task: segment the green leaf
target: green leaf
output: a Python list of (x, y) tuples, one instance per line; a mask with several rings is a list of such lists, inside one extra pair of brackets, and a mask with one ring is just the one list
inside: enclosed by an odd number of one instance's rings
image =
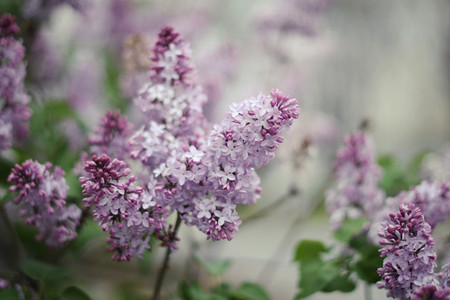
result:
[(308, 240), (306, 239), (299, 242), (296, 248), (294, 259), (294, 261), (301, 261), (320, 256), (320, 253), (324, 252), (328, 252), (328, 250), (322, 242), (314, 240)]
[(91, 219), (87, 219), (89, 220), (86, 220), (81, 230), (71, 246), (71, 249), (75, 251), (75, 252), (79, 251), (84, 248), (83, 247), (96, 238), (104, 235), (104, 233), (101, 228), (96, 222)]
[(84, 291), (79, 288), (75, 286), (70, 286), (63, 291), (62, 296), (62, 300), (91, 300), (91, 299)]
[(334, 238), (339, 241), (345, 243), (347, 243), (356, 233), (360, 232), (363, 226), (368, 220), (368, 218), (358, 218), (354, 219), (346, 219), (342, 224), (340, 228), (334, 232)]
[(32, 259), (28, 259), (23, 261), (20, 265), (23, 272), (32, 278), (37, 280), (48, 281), (52, 281), (64, 278), (69, 274), (68, 270), (64, 268), (53, 265), (37, 260)]
[(189, 285), (188, 283), (184, 282), (183, 281), (180, 285), (179, 292), (179, 296), (184, 300), (210, 300), (209, 296), (205, 293), (198, 282)]
[(383, 176), (382, 180), (380, 184), (380, 188), (385, 191), (387, 196), (393, 196), (397, 195), (400, 191), (408, 189), (409, 186), (405, 179), (405, 175), (402, 166), (393, 156), (389, 155), (381, 155), (378, 159), (378, 164), (382, 167), (383, 171)]
[(0, 290), (0, 299), (16, 300), (20, 300), (19, 294), (17, 290), (10, 288), (4, 290)]
[(377, 272), (378, 268), (382, 267), (383, 262), (383, 258), (380, 257), (379, 251), (380, 247), (373, 244), (368, 240), (367, 235), (362, 235), (352, 239), (349, 243), (349, 246), (359, 252), (360, 256), (354, 265), (354, 270), (360, 279), (369, 283), (375, 283), (380, 280), (380, 278)]
[(0, 11), (2, 16), (4, 13), (8, 13), (16, 16), (20, 14), (22, 9), (22, 0), (1, 0), (0, 3)]
[(203, 267), (208, 273), (214, 276), (218, 276), (224, 273), (226, 269), (230, 266), (231, 262), (230, 260), (217, 261), (209, 262), (197, 256), (195, 256), (195, 258)]
[(241, 285), (236, 291), (236, 295), (244, 299), (253, 300), (270, 300), (270, 298), (268, 294), (264, 288), (259, 285), (255, 283), (247, 282), (245, 282), (241, 284)]
[(338, 275), (340, 271), (339, 264), (335, 260), (324, 262), (319, 258), (305, 260), (301, 262), (300, 271), (300, 280), (299, 284), (300, 292), (296, 295), (295, 299), (302, 299), (307, 297), (323, 289), (328, 284)]
[(337, 291), (344, 292), (346, 293), (351, 292), (356, 288), (356, 284), (350, 279), (350, 274), (346, 274), (348, 275), (338, 275), (335, 277), (324, 286), (321, 290), (323, 292), (327, 292), (325, 293)]

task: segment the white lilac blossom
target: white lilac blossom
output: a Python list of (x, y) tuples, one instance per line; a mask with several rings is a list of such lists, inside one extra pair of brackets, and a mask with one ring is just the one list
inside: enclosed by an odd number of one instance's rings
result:
[(363, 132), (357, 132), (345, 138), (345, 147), (338, 152), (334, 168), (334, 185), (326, 194), (326, 206), (327, 210), (331, 215), (330, 220), (332, 228), (335, 230), (339, 228), (344, 220), (348, 218), (369, 217), (373, 216), (383, 204), (384, 200), (384, 194), (378, 187), (381, 177), (381, 169), (376, 163), (373, 147), (368, 138)]
[(413, 203), (420, 208), (424, 217), (426, 222), (430, 225), (432, 229), (438, 224), (444, 222), (450, 214), (450, 185), (446, 183), (433, 182), (423, 181), (420, 185), (413, 187), (409, 190), (401, 193), (395, 197), (387, 198), (385, 204), (377, 213), (374, 217), (369, 230), (369, 236), (375, 244), (380, 239), (376, 236), (381, 226), (380, 224), (387, 219), (389, 212), (393, 211), (401, 203)]
[(15, 22), (14, 16), (4, 15), (0, 18), (0, 151), (10, 148), (13, 142), (25, 138), (28, 132), (28, 122), (31, 112), (28, 106), (29, 98), (25, 91), (24, 85), (25, 71), (25, 64), (23, 60), (25, 54), (25, 50), (21, 41), (15, 39), (14, 35), (18, 33), (19, 29)]
[(109, 250), (114, 252), (113, 259), (121, 261), (128, 260), (134, 256), (141, 257), (145, 250), (150, 248), (149, 242), (151, 234), (162, 235), (167, 226), (165, 221), (167, 210), (163, 207), (147, 199), (154, 188), (148, 185), (146, 190), (141, 187), (134, 187), (135, 177), (129, 176), (130, 170), (125, 162), (117, 159), (112, 160), (104, 153), (100, 158), (94, 155), (91, 161), (86, 162), (85, 167), (86, 177), (81, 177), (79, 181), (82, 185), (84, 197), (83, 201), (87, 207), (94, 206), (93, 211), (94, 219), (104, 231), (108, 231), (110, 235), (108, 239), (110, 245)]
[(389, 221), (383, 221), (379, 236), (383, 239), (378, 243), (384, 247), (380, 251), (382, 257), (385, 257), (383, 263), (383, 267), (378, 269), (378, 273), (383, 279), (377, 283), (379, 288), (388, 289), (387, 296), (404, 300), (411, 299), (412, 295), (420, 288), (427, 285), (433, 284), (435, 280), (434, 272), (436, 257), (434, 250), (433, 252), (434, 241), (431, 235), (431, 226), (426, 222), (420, 209), (411, 203), (401, 203), (398, 212), (389, 214)]
[[(281, 135), (299, 115), (298, 102), (274, 89), (270, 96), (261, 95), (231, 106), (231, 110), (222, 123), (217, 125), (211, 130), (202, 113), (202, 106), (206, 99), (201, 87), (197, 84), (190, 59), (190, 51), (187, 45), (171, 27), (163, 27), (151, 56), (149, 80), (145, 83), (136, 97), (135, 102), (145, 117), (144, 123), (130, 138), (131, 150), (130, 157), (140, 165), (135, 179), (125, 179), (131, 171), (127, 168), (125, 162), (105, 156), (95, 156), (84, 165), (87, 176), (81, 178), (86, 205), (94, 205), (94, 217), (105, 230), (109, 230), (114, 248), (119, 253), (116, 259), (127, 260), (148, 248), (147, 237), (152, 234), (162, 241), (163, 245), (176, 248), (176, 237), (165, 219), (175, 212), (179, 220), (190, 226), (195, 226), (209, 238), (215, 240), (226, 239), (231, 240), (241, 222), (236, 210), (237, 204), (254, 204), (261, 190), (255, 169), (267, 164), (274, 156), (274, 152), (283, 139)], [(115, 192), (117, 184), (133, 191), (131, 199), (124, 193)], [(136, 180), (143, 188), (130, 188)], [(121, 239), (114, 239), (120, 229)], [(138, 249), (133, 249), (134, 245), (139, 245)], [(133, 215), (138, 212), (139, 217)]]
[(54, 247), (60, 246), (65, 242), (73, 239), (77, 236), (76, 229), (80, 221), (81, 211), (75, 204), (66, 205), (66, 201), (68, 187), (64, 177), (64, 172), (59, 167), (55, 167), (53, 171), (50, 162), (43, 165), (31, 160), (28, 160), (21, 165), (16, 165), (13, 169), (7, 180), (11, 184), (10, 191), (20, 193), (14, 199), (14, 203), (21, 206), (20, 215), (25, 218), (26, 223), (35, 226), (38, 230), (37, 240), (46, 242), (49, 246)]

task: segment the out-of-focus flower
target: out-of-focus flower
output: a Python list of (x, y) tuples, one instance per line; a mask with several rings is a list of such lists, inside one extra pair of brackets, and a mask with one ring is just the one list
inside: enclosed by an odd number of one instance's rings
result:
[(335, 181), (334, 185), (326, 194), (326, 207), (331, 216), (330, 221), (333, 229), (338, 229), (345, 219), (351, 219), (361, 217), (372, 217), (384, 203), (384, 193), (378, 187), (381, 177), (381, 169), (376, 163), (373, 147), (367, 136), (361, 132), (357, 132), (345, 138), (345, 147), (338, 152), (334, 168), (335, 173), (334, 175)]
[(76, 229), (79, 223), (81, 215), (81, 211), (75, 204), (66, 205), (66, 200), (68, 187), (64, 178), (64, 172), (59, 167), (55, 167), (53, 171), (50, 162), (43, 165), (31, 160), (28, 160), (21, 165), (16, 165), (9, 176), (7, 181), (11, 184), (10, 191), (19, 193), (14, 200), (14, 204), (20, 204), (22, 209), (20, 213), (25, 219), (27, 224), (33, 225), (37, 228), (39, 233), (37, 237), (38, 240), (44, 240), (49, 246), (54, 247), (59, 246), (65, 242), (71, 240), (77, 236)]
[(450, 182), (450, 144), (445, 145), (438, 153), (430, 153), (426, 155), (423, 161), (422, 168), (422, 176), (427, 180), (435, 180), (447, 182)]
[(0, 19), (0, 115), (0, 151), (4, 150), (9, 148), (15, 140), (20, 140), (27, 136), (28, 132), (28, 120), (31, 115), (31, 111), (28, 106), (29, 98), (25, 91), (24, 85), (25, 71), (25, 64), (23, 61), (25, 50), (21, 42), (13, 38), (19, 29), (16, 24), (14, 17), (7, 15), (3, 15)]
[(79, 11), (82, 11), (87, 8), (88, 4), (88, 0), (25, 0), (22, 5), (23, 9), (23, 13), (25, 17), (32, 19), (39, 20), (43, 20), (48, 18), (55, 9), (61, 5), (67, 4)]

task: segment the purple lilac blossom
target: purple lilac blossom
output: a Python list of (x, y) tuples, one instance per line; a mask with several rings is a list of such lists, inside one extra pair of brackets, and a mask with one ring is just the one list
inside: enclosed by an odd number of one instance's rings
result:
[(378, 273), (383, 279), (377, 283), (379, 288), (388, 289), (387, 296), (404, 300), (411, 299), (412, 295), (422, 286), (432, 284), (435, 280), (433, 272), (436, 265), (436, 255), (433, 250), (434, 241), (431, 235), (431, 226), (426, 222), (420, 209), (411, 203), (401, 203), (398, 212), (389, 214), (389, 221), (383, 221), (379, 236), (383, 239), (378, 243), (384, 247), (380, 251), (382, 257), (385, 257), (383, 263), (383, 267), (378, 269)]
[(21, 205), (20, 215), (25, 218), (27, 224), (35, 226), (38, 230), (37, 240), (44, 240), (49, 246), (54, 247), (59, 246), (65, 242), (71, 240), (77, 236), (76, 229), (79, 223), (81, 215), (81, 210), (74, 204), (66, 205), (66, 200), (68, 187), (64, 178), (65, 172), (56, 166), (53, 171), (50, 162), (43, 165), (31, 160), (28, 160), (21, 165), (16, 165), (13, 169), (7, 180), (11, 184), (10, 191), (20, 193), (14, 199), (14, 203)]
[(345, 138), (345, 147), (340, 150), (337, 155), (337, 159), (334, 166), (334, 185), (326, 194), (326, 207), (331, 216), (330, 219), (331, 225), (334, 230), (338, 229), (346, 218), (352, 219), (362, 217), (372, 217), (383, 204), (384, 200), (384, 193), (378, 187), (381, 177), (381, 169), (376, 163), (373, 147), (367, 136), (361, 132), (356, 132)]
[(424, 216), (426, 222), (430, 225), (432, 229), (438, 224), (444, 222), (450, 214), (450, 184), (444, 183), (423, 181), (420, 185), (413, 187), (408, 191), (401, 193), (395, 197), (391, 198), (387, 198), (384, 207), (381, 208), (374, 217), (369, 232), (369, 236), (375, 244), (379, 239), (376, 234), (379, 230), (382, 222), (386, 220), (389, 213), (395, 209), (401, 203), (413, 203), (420, 208)]
[(421, 287), (414, 293), (414, 294), (411, 299), (412, 300), (450, 300), (450, 288), (440, 289), (434, 285), (426, 285)]
[(168, 225), (165, 221), (167, 210), (151, 200), (152, 187), (147, 185), (146, 189), (134, 186), (135, 177), (129, 175), (131, 171), (125, 162), (117, 159), (112, 160), (104, 153), (100, 158), (95, 155), (85, 165), (85, 171), (88, 175), (79, 179), (82, 185), (84, 197), (83, 201), (87, 207), (94, 205), (93, 213), (94, 218), (102, 229), (109, 232), (108, 241), (110, 245), (109, 250), (114, 252), (113, 259), (121, 261), (129, 260), (134, 256), (141, 257), (145, 250), (150, 248), (149, 242), (150, 235), (154, 233), (158, 236)]
[[(155, 208), (158, 216), (154, 224), (162, 224), (157, 229), (146, 231), (145, 236), (153, 234), (165, 244), (175, 249), (175, 240), (165, 220), (171, 213), (176, 213), (187, 225), (194, 226), (206, 234), (208, 239), (218, 240), (225, 239), (231, 240), (241, 222), (236, 210), (236, 204), (250, 204), (255, 202), (261, 190), (255, 169), (268, 163), (274, 156), (274, 151), (283, 140), (281, 135), (299, 115), (298, 102), (276, 90), (269, 96), (260, 95), (238, 104), (233, 104), (224, 121), (216, 126), (210, 131), (202, 112), (202, 106), (206, 98), (194, 75), (188, 46), (171, 27), (164, 27), (161, 31), (151, 56), (149, 82), (145, 84), (134, 101), (145, 116), (145, 122), (133, 135), (130, 140), (132, 148), (131, 158), (142, 164), (140, 170), (136, 175), (137, 180), (141, 183), (143, 193), (133, 196), (141, 200), (142, 204), (137, 204), (139, 212), (151, 218), (155, 218)], [(130, 171), (124, 167), (125, 162), (102, 156), (86, 163), (85, 168), (91, 175), (80, 179), (83, 185), (85, 196), (97, 195), (94, 201), (85, 198), (86, 205), (96, 202), (94, 211), (105, 210), (100, 205), (110, 207), (111, 197), (101, 188), (97, 174), (109, 174), (110, 170), (103, 170), (105, 165), (116, 170), (116, 177), (126, 177)], [(114, 212), (101, 214), (93, 212), (97, 219), (104, 227), (104, 217), (113, 218)], [(137, 237), (137, 243), (142, 245), (142, 238), (138, 235), (122, 239), (131, 244)], [(136, 226), (128, 221), (121, 229), (127, 232), (129, 226)], [(121, 224), (129, 217), (126, 213), (115, 224)], [(129, 253), (119, 259), (128, 259), (136, 253)], [(137, 209), (126, 205), (125, 212)], [(125, 175), (117, 173), (119, 168)], [(119, 203), (129, 203), (120, 199)], [(123, 251), (124, 247), (115, 247)], [(108, 161), (102, 163), (98, 160)], [(103, 183), (108, 179), (102, 179)]]
[(31, 112), (28, 106), (29, 98), (25, 91), (24, 85), (25, 71), (25, 64), (23, 60), (25, 54), (25, 50), (21, 41), (14, 39), (14, 36), (19, 30), (13, 17), (9, 15), (3, 15), (0, 19), (0, 115), (0, 151), (10, 148), (13, 142), (25, 138), (28, 133), (28, 122)]
[(96, 135), (88, 139), (90, 146), (90, 153), (100, 155), (104, 153), (119, 159), (124, 159), (129, 156), (130, 146), (128, 140), (133, 131), (126, 117), (121, 115), (119, 111), (107, 111), (103, 117), (100, 125), (95, 130)]
[(10, 282), (8, 280), (1, 278), (0, 279), (0, 290), (6, 289), (7, 288), (11, 286)]

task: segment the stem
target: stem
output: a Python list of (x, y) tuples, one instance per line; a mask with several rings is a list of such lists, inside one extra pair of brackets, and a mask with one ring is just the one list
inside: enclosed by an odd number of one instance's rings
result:
[(368, 283), (364, 283), (364, 290), (365, 300), (372, 300), (371, 289), (369, 284)]
[(247, 222), (251, 220), (258, 219), (267, 215), (272, 212), (279, 207), (288, 200), (298, 194), (298, 190), (296, 186), (292, 185), (287, 192), (271, 203), (257, 211), (244, 218), (241, 219), (243, 223), (244, 226)]
[[(152, 300), (158, 300), (162, 286), (163, 281), (165, 275), (168, 268), (170, 255), (172, 252), (170, 245), (168, 245), (166, 251), (164, 259), (163, 264), (158, 274), (158, 275), (154, 291)], [(171, 241), (174, 241), (176, 237), (177, 233), (178, 230), (181, 223), (181, 218), (179, 213), (178, 212), (176, 221), (173, 232), (169, 233), (169, 237)]]

